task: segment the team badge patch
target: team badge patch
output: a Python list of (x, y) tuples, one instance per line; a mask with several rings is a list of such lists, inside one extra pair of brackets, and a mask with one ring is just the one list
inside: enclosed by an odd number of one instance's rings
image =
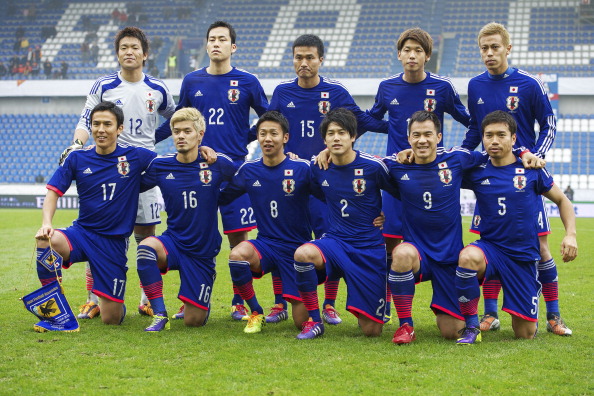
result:
[(325, 115), (326, 114), (330, 111), (330, 102), (328, 101), (320, 101), (318, 104), (318, 109), (320, 113)]
[(292, 179), (284, 179), (282, 182), (282, 187), (284, 192), (288, 194), (292, 194), (295, 190), (295, 181)]
[(42, 253), (37, 261), (47, 269), (50, 271), (56, 271), (61, 269), (63, 260), (62, 256), (49, 247), (47, 247)]
[(365, 179), (361, 178), (358, 178), (353, 180), (353, 187), (354, 191), (358, 194), (362, 194), (365, 191), (366, 187), (366, 183)]
[(424, 107), (425, 111), (431, 112), (435, 111), (437, 101), (433, 98), (428, 98), (424, 100)]
[(205, 169), (199, 172), (201, 182), (204, 184), (209, 184), (212, 180), (212, 173), (210, 170), (206, 169)]
[(59, 331), (74, 332), (79, 331), (79, 324), (68, 303), (61, 287), (58, 281), (54, 281), (21, 298), (25, 308), (40, 320), (34, 327), (35, 331), (39, 332), (54, 331)]
[(229, 89), (228, 92), (228, 99), (232, 102), (237, 102), (239, 98), (240, 94), (240, 93), (239, 89)]
[(123, 160), (122, 162), (121, 157), (119, 158), (120, 162), (118, 162), (117, 167), (118, 173), (122, 175), (123, 176), (127, 176), (130, 172), (130, 164), (126, 160), (124, 156)]
[(506, 100), (506, 106), (509, 110), (513, 111), (517, 109), (519, 106), (519, 97), (515, 96), (509, 96)]
[(515, 188), (521, 191), (522, 190), (526, 187), (526, 176), (522, 175), (517, 175), (513, 177), (514, 186)]
[(152, 99), (148, 99), (145, 103), (146, 104), (146, 108), (149, 114), (153, 114), (154, 113), (156, 108), (155, 102), (156, 101)]
[(452, 173), (450, 169), (440, 169), (438, 172), (440, 179), (442, 183), (447, 184), (451, 183), (452, 179)]
[(481, 221), (481, 217), (479, 215), (475, 215), (473, 218), (473, 223), (475, 227), (478, 227), (479, 226)]

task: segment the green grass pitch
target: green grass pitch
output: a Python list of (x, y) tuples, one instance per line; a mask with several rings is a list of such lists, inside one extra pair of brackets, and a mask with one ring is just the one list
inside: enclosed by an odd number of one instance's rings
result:
[[(261, 334), (249, 335), (243, 333), (244, 323), (233, 322), (229, 315), (231, 292), (229, 272), (226, 262), (228, 252), (226, 239), (218, 261), (218, 276), (212, 296), (212, 312), (208, 325), (202, 329), (187, 328), (179, 321), (172, 321), (171, 331), (154, 334), (143, 333), (150, 320), (135, 311), (139, 296), (138, 279), (135, 268), (135, 243), (130, 250), (127, 295), (128, 316), (121, 327), (103, 325), (99, 319), (82, 322), (79, 334), (33, 333), (34, 316), (24, 310), (20, 297), (39, 287), (32, 261), (35, 233), (41, 222), (41, 210), (1, 209), (0, 214), (0, 341), (0, 394), (244, 394), (267, 395), (338, 394), (538, 394), (593, 394), (594, 351), (593, 292), (594, 219), (578, 219), (579, 258), (571, 263), (561, 263), (558, 252), (563, 228), (559, 219), (551, 219), (553, 229), (550, 245), (559, 268), (561, 311), (575, 335), (561, 338), (546, 332), (542, 297), (540, 329), (537, 340), (514, 340), (509, 314), (501, 313), (502, 331), (484, 334), (482, 344), (462, 347), (441, 339), (429, 308), (430, 284), (418, 284), (413, 311), (418, 341), (408, 346), (396, 346), (390, 342), (397, 325), (386, 326), (381, 338), (369, 339), (361, 335), (354, 317), (344, 310), (346, 285), (341, 281), (337, 306), (344, 321), (340, 326), (328, 326), (323, 337), (309, 342), (296, 340), (297, 330), (290, 321), (266, 326)], [(78, 263), (64, 273), (64, 288), (74, 311), (85, 298), (84, 265)], [(179, 282), (178, 273), (172, 272), (164, 277), (166, 302), (171, 315), (181, 304), (176, 298)], [(273, 301), (270, 275), (255, 283), (262, 306), (271, 306)], [(69, 225), (78, 212), (71, 210), (58, 210), (54, 223), (56, 227)], [(466, 243), (472, 240), (472, 234), (465, 232)]]

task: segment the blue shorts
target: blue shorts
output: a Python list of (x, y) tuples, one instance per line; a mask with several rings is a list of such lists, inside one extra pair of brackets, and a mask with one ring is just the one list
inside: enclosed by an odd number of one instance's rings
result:
[(214, 283), (216, 276), (215, 266), (216, 262), (216, 258), (203, 258), (193, 257), (185, 254), (183, 249), (176, 244), (174, 239), (169, 236), (163, 235), (154, 238), (159, 240), (164, 247), (167, 255), (167, 270), (175, 270), (179, 271), (180, 279), (180, 289), (177, 297), (182, 301), (207, 311), (210, 311), (210, 302)]
[(449, 315), (460, 320), (464, 320), (459, 307), (457, 292), (455, 286), (455, 280), (457, 263), (443, 264), (435, 261), (430, 258), (413, 243), (409, 242), (404, 242), (414, 247), (417, 251), (420, 262), (420, 270), (414, 274), (416, 283), (427, 281), (431, 281), (433, 292), (432, 300), (430, 306), (435, 314), (442, 313)]
[[(253, 229), (257, 228), (256, 220), (254, 213), (248, 194), (246, 193), (228, 204), (219, 206), (223, 227), (224, 234), (253, 230)], [(244, 160), (236, 160), (233, 161), (236, 171), (244, 162)], [(225, 187), (227, 183), (222, 183), (221, 189)]]
[(384, 237), (400, 239), (403, 239), (402, 207), (401, 201), (395, 198), (388, 193), (382, 191), (382, 210), (385, 216), (385, 222), (383, 228), (383, 233)]
[(363, 249), (354, 247), (339, 240), (329, 237), (323, 238), (309, 242), (319, 250), (325, 263), (327, 278), (334, 279), (344, 277), (347, 288), (347, 296), (346, 309), (358, 317), (362, 315), (378, 323), (384, 323), (384, 313), (386, 306), (386, 285), (387, 281), (385, 245)]
[[(544, 199), (541, 195), (541, 199), (538, 199), (537, 202), (538, 211), (536, 220), (538, 225), (537, 228), (538, 232), (538, 236), (549, 235), (551, 231), (549, 219), (544, 206)], [(481, 219), (478, 204), (476, 204), (475, 207), (470, 229), (469, 231), (476, 234), (480, 234), (480, 225)]]
[(66, 236), (70, 249), (70, 257), (69, 262), (63, 264), (64, 268), (69, 268), (72, 263), (88, 261), (94, 282), (92, 292), (99, 296), (123, 304), (125, 296), (127, 265), (128, 238), (120, 237), (107, 237), (99, 235), (76, 224), (67, 228), (56, 230)]
[(321, 238), (323, 235), (327, 231), (329, 227), (328, 218), (328, 211), (326, 203), (318, 199), (313, 196), (311, 196), (309, 201), (310, 215), (313, 231), (314, 234), (317, 239)]
[(538, 304), (541, 291), (541, 285), (537, 278), (538, 273), (537, 269), (538, 261), (517, 261), (505, 254), (493, 244), (483, 240), (479, 240), (470, 244), (482, 250), (487, 264), (485, 276), (486, 279), (500, 279), (504, 293), (503, 306), (503, 311), (519, 317), (528, 321), (537, 322), (538, 318)]

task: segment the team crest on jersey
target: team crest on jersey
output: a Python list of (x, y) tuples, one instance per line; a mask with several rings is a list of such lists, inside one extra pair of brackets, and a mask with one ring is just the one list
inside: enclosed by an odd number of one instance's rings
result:
[(424, 107), (425, 111), (431, 112), (435, 111), (437, 101), (433, 98), (428, 98), (424, 100)]
[(156, 108), (155, 100), (153, 99), (149, 99), (145, 101), (146, 107), (146, 108), (149, 114), (153, 114), (155, 112)]
[(119, 162), (118, 161), (117, 167), (118, 173), (122, 175), (122, 176), (126, 176), (129, 174), (130, 170), (130, 166), (129, 162), (126, 161), (126, 157), (124, 156), (118, 158)]
[(452, 181), (452, 173), (450, 169), (440, 169), (438, 172), (441, 182), (447, 185), (451, 183)]
[(239, 98), (240, 94), (240, 93), (239, 89), (229, 89), (228, 92), (228, 99), (232, 102), (237, 102)]
[(477, 227), (480, 225), (481, 219), (480, 215), (475, 215), (473, 218), (473, 224), (476, 228)]
[(295, 191), (295, 181), (292, 179), (284, 179), (282, 182), (282, 187), (284, 192), (290, 195)]
[(320, 113), (325, 115), (326, 114), (330, 111), (330, 102), (328, 101), (320, 101), (318, 104), (318, 109)]
[(522, 175), (517, 175), (513, 177), (514, 186), (515, 188), (521, 191), (526, 187), (526, 176)]
[(365, 179), (361, 178), (358, 178), (353, 180), (353, 187), (354, 191), (358, 194), (362, 194), (365, 191), (366, 187), (366, 183)]
[(513, 111), (517, 109), (519, 106), (519, 97), (515, 96), (508, 96), (506, 100), (506, 106), (509, 110)]
[(212, 180), (212, 171), (208, 169), (202, 169), (204, 170), (200, 170), (199, 173), (200, 179), (203, 184), (209, 184)]

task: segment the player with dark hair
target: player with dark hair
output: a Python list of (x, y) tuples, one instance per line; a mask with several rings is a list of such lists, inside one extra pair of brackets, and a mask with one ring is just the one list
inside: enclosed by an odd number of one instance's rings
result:
[[(443, 126), (444, 113), (448, 112), (456, 120), (465, 126), (469, 126), (469, 115), (450, 79), (426, 71), (425, 66), (432, 56), (433, 40), (427, 32), (419, 28), (412, 28), (404, 31), (399, 37), (397, 44), (397, 50), (398, 58), (402, 64), (403, 72), (387, 78), (381, 82), (376, 95), (374, 106), (367, 112), (372, 116), (378, 119), (382, 119), (387, 111), (389, 126), (386, 156), (392, 155), (410, 147), (408, 140), (408, 120), (415, 111), (423, 110), (435, 113)], [(400, 201), (394, 198), (389, 194), (383, 194), (382, 206), (386, 219), (383, 232), (385, 238), (388, 255), (388, 268), (390, 267), (392, 251), (403, 238), (402, 209)], [(444, 147), (441, 139), (437, 146)], [(443, 127), (438, 131), (443, 135)]]
[[(100, 297), (101, 317), (105, 324), (120, 324), (125, 316), (124, 298), (126, 283), (128, 238), (132, 232), (137, 209), (141, 174), (157, 154), (147, 149), (117, 144), (118, 138), (124, 128), (124, 115), (121, 109), (111, 102), (101, 102), (89, 111), (89, 116), (92, 134), (96, 144), (85, 149), (75, 150), (68, 155), (47, 184), (48, 191), (43, 206), (43, 223), (36, 235), (38, 257), (48, 246), (51, 237), (51, 247), (63, 257), (65, 269), (75, 262), (88, 261), (94, 281), (92, 292)], [(51, 224), (56, 210), (58, 198), (66, 192), (75, 180), (79, 197), (79, 216), (69, 228), (55, 230)], [(42, 286), (56, 280), (56, 274), (38, 263), (37, 270)]]
[[(143, 73), (143, 67), (149, 54), (149, 43), (144, 31), (135, 27), (127, 27), (117, 32), (114, 44), (115, 50), (121, 70), (97, 79), (87, 97), (86, 103), (75, 131), (73, 144), (63, 152), (59, 162), (62, 163), (67, 155), (74, 149), (81, 148), (88, 141), (90, 134), (90, 113), (94, 106), (105, 100), (113, 102), (124, 111), (124, 127), (119, 139), (126, 144), (154, 150), (156, 141), (155, 132), (160, 115), (169, 118), (174, 112), (175, 104), (169, 90), (162, 81)], [(160, 223), (160, 217), (157, 190), (150, 190), (140, 195), (138, 210), (134, 231), (134, 235), (137, 242), (155, 233), (156, 224)], [(86, 278), (88, 295), (87, 301), (81, 308), (80, 319), (90, 319), (100, 314), (97, 297), (90, 291), (93, 287), (93, 277), (87, 265)], [(140, 314), (153, 315), (145, 295), (142, 293), (139, 308)]]
[[(245, 160), (249, 136), (249, 118), (250, 108), (254, 109), (258, 115), (262, 115), (268, 107), (268, 102), (262, 87), (255, 75), (231, 65), (231, 58), (237, 47), (235, 43), (236, 37), (235, 31), (231, 25), (223, 21), (216, 21), (209, 26), (206, 35), (206, 51), (210, 59), (210, 66), (188, 73), (182, 81), (177, 109), (185, 107), (193, 107), (199, 110), (206, 120), (208, 132), (205, 136), (203, 143), (216, 151), (224, 154), (231, 158), (238, 169)], [(242, 241), (246, 240), (248, 231), (256, 228), (256, 223), (248, 196), (245, 195), (228, 205), (222, 205), (219, 209), (221, 214), (224, 231), (229, 240), (231, 250)], [(238, 292), (234, 290), (231, 317), (236, 320), (247, 320), (249, 315)], [(158, 130), (158, 141), (171, 133), (168, 123), (164, 123)], [(178, 318), (183, 317), (183, 311), (174, 316)]]
[(221, 237), (218, 231), (217, 210), (221, 184), (230, 180), (235, 171), (232, 159), (217, 153), (218, 160), (210, 165), (199, 153), (199, 147), (203, 139), (206, 127), (204, 118), (196, 108), (184, 108), (175, 112), (170, 121), (172, 133), (177, 153), (156, 158), (149, 166), (142, 178), (142, 189), (158, 186), (162, 192), (167, 214), (167, 229), (162, 235), (145, 239), (138, 245), (137, 264), (139, 278), (154, 311), (153, 322), (144, 331), (155, 332), (169, 329), (169, 321), (163, 297), (163, 282), (161, 274), (171, 270), (179, 270), (181, 283), (178, 297), (184, 304), (184, 321), (187, 326), (201, 327), (206, 323), (210, 309), (210, 299), (216, 274), (215, 270), (216, 256), (220, 252)]
[(481, 124), (482, 142), (490, 158), (486, 166), (475, 168), (465, 176), (463, 187), (471, 189), (475, 192), (483, 220), (481, 224), (481, 239), (467, 246), (460, 254), (458, 267), (456, 271), (456, 285), (460, 309), (467, 324), (457, 344), (472, 344), (481, 341), (477, 308), (480, 296), (479, 281), (486, 277), (500, 279), (504, 292), (503, 310), (511, 314), (514, 333), (517, 338), (535, 338), (538, 318), (538, 306), (541, 284), (537, 278), (540, 255), (538, 232), (538, 225), (535, 221), (539, 207), (536, 203), (542, 200), (541, 194), (557, 204), (566, 233), (561, 244), (561, 254), (565, 262), (572, 261), (577, 255), (575, 216), (572, 204), (557, 186), (546, 169), (538, 170), (525, 169), (511, 151), (517, 140), (517, 126), (514, 117), (506, 112), (498, 110), (485, 116)]
[[(319, 133), (320, 124), (326, 114), (332, 109), (341, 107), (349, 109), (355, 114), (359, 127), (360, 134), (368, 130), (387, 133), (387, 123), (369, 116), (358, 107), (349, 92), (340, 82), (319, 75), (319, 69), (322, 65), (324, 60), (324, 43), (319, 37), (311, 34), (306, 34), (298, 37), (292, 44), (293, 63), (297, 77), (291, 80), (282, 82), (275, 88), (268, 109), (280, 112), (288, 119), (290, 127), (290, 138), (286, 146), (286, 151), (296, 154), (301, 158), (309, 159), (325, 148), (324, 142)], [(325, 321), (330, 324), (338, 324), (342, 321), (334, 307), (339, 283), (339, 279), (329, 279), (325, 284), (325, 300), (323, 306), (323, 316)], [(327, 211), (324, 204), (313, 196), (310, 203), (314, 234), (318, 239), (328, 230)]]
[[(547, 152), (552, 146), (556, 132), (556, 120), (546, 91), (541, 81), (524, 71), (510, 66), (507, 58), (512, 48), (509, 33), (502, 24), (492, 22), (484, 26), (478, 34), (478, 42), (482, 59), (487, 69), (485, 72), (471, 79), (468, 88), (468, 104), (471, 117), (471, 123), (462, 146), (472, 150), (481, 142), (480, 130), (481, 122), (486, 115), (496, 110), (506, 111), (513, 116), (518, 125), (516, 144), (527, 148), (539, 157), (544, 159)], [(561, 318), (558, 299), (557, 269), (549, 248), (547, 235), (552, 231), (542, 201), (535, 219), (539, 223), (540, 257), (538, 276), (543, 286), (543, 293), (547, 310), (547, 330), (558, 335), (571, 335), (572, 333)], [(496, 330), (501, 326), (498, 317), (498, 297), (501, 287), (499, 280), (487, 278), (483, 286), (483, 292), (485, 300), (485, 313), (481, 319), (481, 327), (483, 331)], [(477, 207), (473, 220), (471, 232), (481, 233), (481, 217)], [(540, 131), (536, 135), (534, 126), (537, 121)]]
[(325, 271), (329, 279), (344, 277), (347, 285), (347, 309), (355, 315), (365, 336), (380, 336), (383, 327), (386, 302), (386, 253), (381, 230), (373, 225), (373, 219), (381, 214), (381, 188), (397, 194), (396, 188), (390, 183), (388, 171), (384, 163), (372, 156), (354, 150), (353, 145), (357, 135), (357, 123), (355, 115), (347, 109), (337, 108), (327, 113), (320, 126), (321, 135), (330, 152), (331, 163), (326, 171), (312, 166), (313, 187), (324, 195), (329, 213), (329, 228), (322, 238), (307, 243), (298, 248), (294, 256), (297, 283), (301, 297), (309, 313), (309, 320), (304, 323), (302, 332), (298, 335), (297, 339), (311, 339), (324, 334), (324, 326), (320, 315), (317, 292), (317, 271)]

